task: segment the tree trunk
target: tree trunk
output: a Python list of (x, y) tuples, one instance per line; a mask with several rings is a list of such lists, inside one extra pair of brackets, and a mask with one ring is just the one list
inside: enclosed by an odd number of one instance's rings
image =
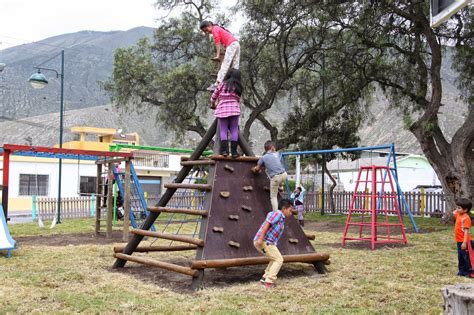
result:
[(444, 302), (443, 308), (444, 314), (448, 315), (463, 315), (474, 314), (474, 284), (458, 284), (448, 286), (442, 289), (442, 293)]
[(331, 213), (335, 213), (335, 204), (333, 194), (335, 188), (337, 184), (330, 172), (326, 166), (325, 171), (332, 183), (331, 187), (329, 189), (329, 194), (328, 194), (330, 206), (331, 208)]

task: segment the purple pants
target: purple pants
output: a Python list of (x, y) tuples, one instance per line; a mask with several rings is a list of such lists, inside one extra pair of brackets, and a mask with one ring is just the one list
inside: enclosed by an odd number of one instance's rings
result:
[(218, 117), (219, 122), (220, 132), (220, 139), (223, 140), (228, 140), (228, 130), (230, 130), (231, 136), (231, 141), (238, 141), (238, 130), (239, 116), (229, 116), (231, 117), (219, 118)]

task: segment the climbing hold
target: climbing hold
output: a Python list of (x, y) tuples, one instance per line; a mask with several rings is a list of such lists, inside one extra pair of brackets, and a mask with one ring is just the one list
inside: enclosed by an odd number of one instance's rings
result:
[(243, 205), (241, 206), (242, 210), (244, 210), (250, 212), (252, 211), (252, 208), (249, 206)]
[(270, 191), (270, 188), (268, 186), (264, 186), (264, 190), (266, 191)]
[(230, 172), (234, 172), (234, 168), (227, 164), (225, 164), (224, 167), (224, 169)]
[(292, 238), (291, 239), (290, 237), (289, 242), (293, 244), (297, 244), (298, 243), (298, 239)]
[(212, 230), (215, 232), (223, 233), (224, 229), (225, 228), (221, 227), (214, 226)]
[(228, 243), (229, 246), (237, 248), (240, 248), (240, 244), (238, 242), (230, 241)]
[(239, 218), (239, 216), (237, 215), (229, 215), (229, 220), (238, 220)]
[(252, 191), (253, 189), (253, 187), (251, 186), (243, 186), (243, 190), (246, 191)]
[(220, 196), (224, 198), (228, 198), (230, 196), (230, 192), (226, 191), (222, 191), (224, 192), (220, 192)]

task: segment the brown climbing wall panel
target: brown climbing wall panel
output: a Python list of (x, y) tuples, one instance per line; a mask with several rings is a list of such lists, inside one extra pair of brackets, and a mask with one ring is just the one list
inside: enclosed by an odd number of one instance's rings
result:
[[(208, 221), (205, 237), (205, 245), (200, 259), (225, 259), (263, 256), (253, 247), (253, 238), (261, 224), (265, 220), (267, 213), (272, 210), (268, 191), (263, 188), (270, 186), (269, 179), (263, 172), (255, 176), (250, 170), (256, 162), (237, 160), (217, 160), (215, 167), (214, 178), (209, 178), (209, 183), (213, 183)], [(314, 249), (296, 220), (292, 216), (286, 220), (285, 231), (279, 242), (278, 247), (283, 255), (314, 253)], [(215, 227), (223, 228), (223, 231), (215, 231)], [(233, 172), (229, 172), (229, 167), (233, 168)]]

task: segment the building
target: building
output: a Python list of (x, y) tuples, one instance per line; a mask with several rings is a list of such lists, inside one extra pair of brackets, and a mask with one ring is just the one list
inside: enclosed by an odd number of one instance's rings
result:
[[(58, 158), (43, 158), (12, 155), (10, 160), (9, 183), (9, 211), (32, 210), (32, 195), (44, 197), (57, 198), (58, 190)], [(146, 150), (133, 150), (134, 156), (133, 162), (135, 170), (144, 192), (151, 197), (158, 197), (163, 190), (163, 186), (173, 178), (180, 169), (181, 155), (177, 154)], [(80, 127), (74, 127), (70, 130), (77, 135), (77, 140), (64, 143), (63, 148), (100, 151), (109, 151), (110, 146), (116, 144), (139, 145), (139, 135), (135, 133), (123, 134), (112, 128)], [(62, 159), (62, 174), (61, 197), (73, 197), (89, 195), (95, 192), (97, 167), (94, 161)], [(0, 170), (0, 181), (3, 174), (3, 170)], [(4, 160), (0, 154), (0, 162)]]

